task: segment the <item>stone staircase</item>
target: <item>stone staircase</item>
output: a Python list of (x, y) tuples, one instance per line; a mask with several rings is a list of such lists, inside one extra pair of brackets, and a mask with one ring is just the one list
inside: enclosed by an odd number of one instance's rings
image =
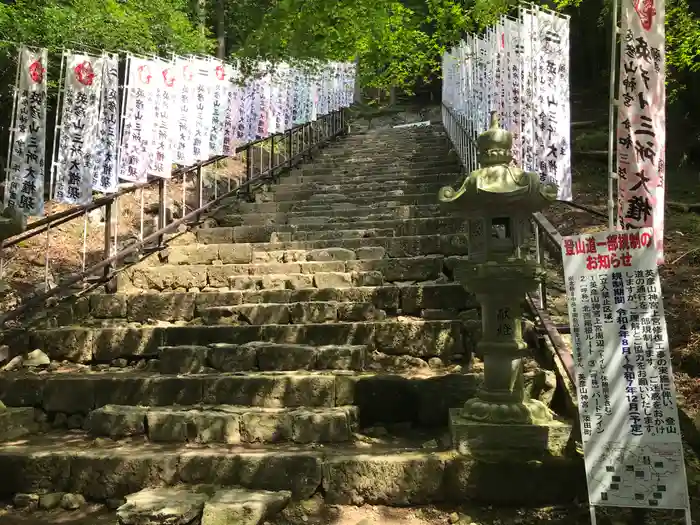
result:
[[(475, 298), (451, 279), (454, 266), (467, 255), (467, 241), (458, 206), (436, 204), (439, 187), (456, 183), (460, 172), (441, 127), (434, 126), (409, 130), (387, 130), (346, 137), (324, 149), (313, 161), (256, 193), (254, 203), (235, 201), (223, 204), (199, 228), (173, 236), (169, 248), (125, 270), (119, 277), (119, 294), (91, 294), (42, 313), (29, 329), (6, 331), (2, 340), (18, 358), (0, 374), (0, 399), (5, 403), (6, 441), (0, 444), (0, 497), (51, 492), (77, 493), (92, 501), (115, 501), (147, 487), (208, 484), (280, 492), (302, 500), (320, 492), (328, 503), (408, 505), (471, 499), (513, 503), (567, 500), (581, 487), (560, 480), (579, 477), (580, 463), (563, 458), (544, 458), (535, 463), (515, 457), (491, 461), (458, 455), (452, 451), (447, 430), (448, 411), (473, 396), (482, 380), (481, 363), (473, 357), (481, 326)], [(531, 360), (526, 366), (529, 392), (552, 401), (552, 376)]]

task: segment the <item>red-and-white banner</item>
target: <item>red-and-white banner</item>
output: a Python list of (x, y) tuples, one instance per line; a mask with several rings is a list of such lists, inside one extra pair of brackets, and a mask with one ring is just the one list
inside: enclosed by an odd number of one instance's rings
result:
[(618, 201), (619, 222), (623, 229), (653, 228), (659, 256), (659, 264), (663, 262), (665, 151), (666, 134), (665, 129), (665, 9), (664, 0), (622, 0), (622, 8), (620, 72), (618, 99), (617, 145)]

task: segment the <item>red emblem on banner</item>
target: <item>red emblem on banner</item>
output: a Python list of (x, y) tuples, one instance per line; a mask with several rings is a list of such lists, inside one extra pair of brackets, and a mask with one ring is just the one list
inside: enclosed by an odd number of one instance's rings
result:
[(225, 80), (225, 70), (223, 65), (218, 65), (215, 69), (215, 74), (217, 79), (221, 81)]
[(654, 0), (634, 0), (634, 7), (640, 19), (642, 27), (646, 31), (650, 31), (653, 21), (653, 19), (656, 14), (656, 9), (654, 5)]
[(74, 73), (76, 78), (79, 83), (85, 86), (90, 86), (94, 83), (95, 74), (92, 66), (90, 62), (84, 61), (76, 66), (74, 69)]
[(175, 76), (171, 73), (170, 69), (166, 68), (162, 72), (163, 79), (166, 86), (169, 87), (173, 87), (175, 82)]
[(138, 76), (140, 81), (145, 84), (149, 85), (152, 78), (149, 65), (141, 65), (138, 69)]
[(184, 65), (182, 70), (183, 72), (183, 78), (187, 81), (189, 82), (193, 79), (193, 75), (190, 71), (190, 67), (187, 63), (186, 65)]
[(41, 60), (37, 60), (30, 64), (29, 69), (29, 74), (32, 81), (36, 83), (39, 83), (43, 81), (44, 74), (46, 70), (43, 66)]

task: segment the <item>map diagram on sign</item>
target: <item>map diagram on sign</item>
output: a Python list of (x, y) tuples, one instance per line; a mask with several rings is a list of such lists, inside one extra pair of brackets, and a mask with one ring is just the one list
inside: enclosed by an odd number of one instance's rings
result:
[(685, 509), (688, 504), (688, 496), (683, 459), (682, 445), (678, 443), (646, 443), (634, 444), (610, 443), (596, 447), (591, 447), (596, 454), (589, 454), (586, 463), (591, 504), (599, 506), (641, 507), (672, 509)]

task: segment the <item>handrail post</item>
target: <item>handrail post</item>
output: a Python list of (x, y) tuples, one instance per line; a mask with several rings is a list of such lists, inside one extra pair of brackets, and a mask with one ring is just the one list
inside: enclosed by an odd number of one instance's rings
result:
[(270, 136), (270, 150), (268, 166), (269, 172), (273, 182), (277, 182), (277, 176), (276, 164), (274, 160), (275, 154), (275, 136), (274, 134)]
[(293, 142), (292, 141), (292, 129), (290, 129), (287, 133), (288, 137), (286, 138), (288, 139), (287, 146), (287, 155), (288, 157), (287, 162), (287, 166), (290, 171), (292, 167)]
[[(112, 233), (113, 211), (113, 201), (110, 201), (105, 204), (105, 218), (104, 241), (104, 258), (107, 259), (111, 258), (112, 244)], [(116, 278), (111, 278), (105, 282), (105, 293), (110, 294), (116, 293), (118, 288)], [(110, 263), (105, 266), (103, 270), (104, 277), (109, 277), (115, 267), (114, 263)]]
[[(167, 215), (166, 204), (167, 200), (166, 189), (166, 179), (160, 178), (158, 181), (158, 192), (159, 196), (158, 207), (158, 228), (163, 229), (167, 224)], [(158, 247), (164, 247), (164, 235), (159, 235), (157, 242)]]
[[(196, 197), (197, 209), (202, 208), (203, 204), (203, 186), (202, 167), (199, 163), (196, 168), (196, 175), (195, 179), (196, 189)], [(198, 221), (200, 217), (199, 214), (195, 216), (195, 221)]]
[[(245, 182), (248, 183), (252, 179), (253, 173), (253, 164), (252, 159), (251, 148), (250, 144), (245, 148), (246, 160), (246, 167)], [(251, 201), (252, 195), (248, 184), (246, 184), (245, 189), (245, 196), (248, 201)]]

